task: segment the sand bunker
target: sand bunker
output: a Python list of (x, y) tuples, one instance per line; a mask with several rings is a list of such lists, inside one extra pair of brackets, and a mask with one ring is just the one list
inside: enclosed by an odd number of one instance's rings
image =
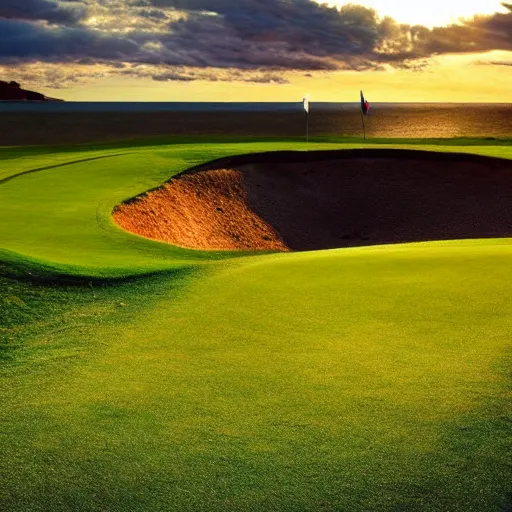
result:
[(158, 188), (119, 205), (113, 212), (114, 219), (122, 228), (140, 235), (184, 247), (214, 250), (308, 250), (402, 242), (473, 238), (512, 237), (512, 161), (467, 155), (379, 149), (369, 150), (297, 152), (282, 152), (240, 156), (223, 159), (186, 171)]

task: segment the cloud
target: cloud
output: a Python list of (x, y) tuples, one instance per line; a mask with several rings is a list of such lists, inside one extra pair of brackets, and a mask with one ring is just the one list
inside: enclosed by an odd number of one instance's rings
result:
[(460, 25), (453, 25), (446, 27), (440, 27), (427, 31), (419, 29), (416, 31), (415, 50), (426, 55), (442, 53), (471, 53), (495, 50), (512, 50), (512, 6), (508, 6), (510, 12), (506, 14), (498, 13), (491, 16), (476, 16), (472, 19), (466, 20)]
[(156, 81), (193, 81), (197, 79), (190, 75), (181, 74), (177, 72), (170, 71), (152, 76), (152, 79)]
[(108, 65), (93, 63), (86, 61), (82, 64), (73, 64), (63, 65), (59, 63), (25, 63), (10, 65), (4, 65), (0, 64), (0, 75), (7, 76), (21, 83), (34, 83), (44, 87), (50, 87), (56, 89), (89, 82), (89, 81), (109, 76), (119, 71)]
[(239, 82), (265, 84), (286, 84), (290, 81), (280, 74), (264, 72), (244, 72), (235, 69), (225, 70), (209, 70), (197, 68), (190, 68), (173, 71), (166, 71), (154, 74), (150, 77), (156, 81), (197, 81), (195, 80), (212, 81)]
[(158, 20), (165, 20), (167, 19), (167, 15), (162, 10), (156, 9), (148, 9), (141, 11), (138, 13), (141, 17), (157, 19)]
[(390, 66), (403, 69), (422, 69), (433, 55), (451, 53), (484, 52), (492, 50), (512, 50), (512, 7), (508, 6), (509, 12), (475, 17), (457, 25), (429, 29), (425, 27), (400, 24), (388, 17), (380, 18), (375, 10), (350, 3), (338, 9), (306, 0), (60, 0), (0, 0), (0, 62), (16, 63), (43, 62), (83, 63), (105, 65), (109, 72), (140, 73), (140, 64), (152, 70), (144, 75), (158, 80), (218, 80), (220, 76), (236, 79), (233, 70), (242, 70), (244, 77), (259, 83), (280, 83), (278, 71), (288, 70), (313, 71), (385, 69)]
[(106, 62), (99, 63), (89, 58), (83, 58), (76, 62), (63, 65), (58, 62), (30, 62), (14, 64), (0, 64), (0, 76), (6, 76), (21, 83), (33, 82), (45, 87), (61, 88), (79, 85), (98, 79), (117, 76), (127, 76), (131, 78), (152, 79), (158, 82), (176, 81), (181, 82), (190, 82), (199, 80), (213, 82), (231, 82), (282, 85), (290, 82), (282, 73), (273, 73), (262, 71), (245, 71), (237, 69), (191, 68), (180, 66), (170, 68), (164, 65), (159, 65), (110, 63)]
[(66, 6), (50, 0), (0, 0), (0, 18), (26, 20), (45, 20), (52, 23), (69, 24), (75, 24), (86, 16), (86, 10), (83, 5), (75, 4)]
[(0, 61), (27, 60), (44, 59), (68, 61), (81, 57), (104, 59), (122, 60), (128, 58), (136, 53), (139, 46), (128, 38), (122, 38), (92, 31), (84, 28), (72, 28), (68, 27), (50, 28), (41, 25), (19, 20), (0, 19), (0, 47), (2, 51), (0, 55)]
[(407, 68), (410, 60), (425, 58), (440, 53), (481, 52), (496, 49), (510, 50), (512, 46), (512, 12), (487, 16), (477, 16), (459, 25), (429, 29), (425, 27), (400, 24), (388, 17), (380, 19), (375, 10), (358, 5), (348, 4), (337, 10), (308, 0), (187, 0), (149, 0), (153, 6), (163, 9), (185, 9), (190, 13), (188, 17), (170, 26), (172, 32), (162, 40), (166, 47), (186, 49), (198, 65), (201, 59), (211, 65), (231, 65), (236, 58), (241, 67), (261, 66), (297, 69), (362, 69), (377, 68), (382, 62)]
[(361, 55), (371, 52), (379, 38), (377, 12), (362, 6), (346, 5), (339, 10), (319, 5), (309, 0), (238, 0), (234, 2), (230, 0), (151, 0), (152, 4), (160, 7), (187, 8), (190, 12), (190, 17), (171, 27), (174, 36), (184, 38), (188, 33), (206, 37), (214, 29), (218, 43), (214, 46), (222, 48), (231, 40), (236, 39), (240, 45), (260, 45), (269, 49), (270, 54), (277, 45), (289, 52), (301, 52), (316, 57), (344, 55)]
[(169, 32), (160, 36), (163, 51), (160, 55), (168, 63), (199, 66), (254, 68), (318, 70), (361, 69), (377, 68), (380, 64), (373, 61), (372, 52), (379, 39), (378, 18), (374, 10), (359, 6), (348, 5), (339, 10), (319, 5), (308, 0), (283, 1), (277, 0), (242, 0), (235, 2), (204, 0), (181, 1), (173, 0), (151, 0), (154, 5), (160, 8), (189, 8), (188, 16), (169, 25)]

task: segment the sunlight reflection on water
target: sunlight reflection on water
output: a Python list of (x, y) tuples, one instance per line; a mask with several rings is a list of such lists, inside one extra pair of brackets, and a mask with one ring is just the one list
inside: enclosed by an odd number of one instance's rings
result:
[[(105, 134), (105, 123), (109, 123), (108, 129), (116, 136), (162, 134), (170, 135), (183, 134), (300, 137), (305, 130), (305, 114), (302, 101), (290, 103), (258, 103), (114, 102), (68, 102), (60, 103), (0, 102), (0, 124), (4, 120), (11, 131), (18, 127), (25, 137), (43, 122), (48, 131), (62, 132), (61, 138), (76, 132), (76, 141), (89, 132)], [(512, 104), (398, 103), (371, 103), (370, 113), (365, 119), (367, 137), (403, 137), (426, 138), (469, 137), (512, 137)], [(310, 104), (309, 136), (346, 136), (361, 137), (362, 127), (359, 103), (314, 103)]]
[[(512, 137), (512, 105), (456, 105), (424, 104), (404, 105), (374, 104), (369, 116), (365, 117), (366, 133), (370, 137)], [(317, 130), (323, 134), (333, 134), (350, 136), (360, 134), (362, 130), (361, 119), (358, 110), (342, 112), (336, 120), (332, 119), (330, 126), (324, 126), (320, 118)], [(326, 121), (331, 116), (324, 116)]]

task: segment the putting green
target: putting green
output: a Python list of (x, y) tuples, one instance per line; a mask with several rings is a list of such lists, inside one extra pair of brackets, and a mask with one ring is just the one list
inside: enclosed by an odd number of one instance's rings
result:
[[(86, 510), (334, 510), (366, 511), (403, 510), (474, 511), (506, 509), (511, 504), (509, 466), (512, 430), (509, 375), (512, 316), (510, 269), (512, 246), (511, 240), (453, 241), (286, 254), (250, 255), (234, 258), (232, 253), (189, 251), (135, 237), (116, 228), (108, 215), (115, 203), (157, 185), (186, 167), (224, 155), (266, 150), (304, 148), (298, 144), (192, 145), (50, 153), (42, 157), (11, 154), (2, 167), (3, 177), (19, 175), (0, 185), (0, 238), (4, 254), (1, 278), (3, 379), (2, 502), (9, 511)], [(437, 148), (512, 158), (512, 147)], [(38, 274), (52, 280), (39, 282)]]

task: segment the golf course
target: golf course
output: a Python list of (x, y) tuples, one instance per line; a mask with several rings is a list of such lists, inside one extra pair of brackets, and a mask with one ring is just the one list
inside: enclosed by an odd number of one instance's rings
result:
[[(512, 510), (512, 398), (511, 393), (512, 325), (512, 139), (356, 139), (314, 138), (308, 142), (197, 137), (95, 144), (0, 147), (0, 357), (1, 365), (0, 510), (12, 512), (222, 511), (379, 512), (389, 511), (504, 512)], [(186, 210), (171, 210), (166, 228), (154, 228), (165, 214), (150, 204), (132, 214), (130, 209), (165, 192), (180, 200)], [(413, 166), (426, 177), (439, 177), (439, 188), (424, 192), (428, 178), (413, 187)], [(314, 215), (321, 205), (339, 204), (355, 197), (332, 217)], [(345, 152), (365, 157), (348, 179)], [(292, 163), (261, 164), (266, 153), (290, 156)], [(194, 184), (209, 193), (185, 204)], [(191, 219), (175, 238), (169, 230), (186, 216)], [(297, 188), (293, 161), (305, 161)], [(390, 165), (383, 160), (396, 157), (407, 150), (408, 157)], [(372, 195), (365, 207), (372, 217), (360, 212), (365, 194)], [(408, 221), (406, 232), (395, 227), (403, 216)], [(217, 222), (203, 221), (210, 206)], [(238, 233), (236, 212), (243, 212), (244, 220)], [(249, 224), (260, 231), (245, 240)], [(390, 173), (392, 186), (374, 170)], [(424, 217), (412, 209), (421, 200)], [(496, 179), (481, 179), (494, 168)], [(329, 152), (328, 164), (316, 155)], [(338, 217), (343, 231), (333, 229)], [(221, 225), (222, 238), (213, 233)]]

